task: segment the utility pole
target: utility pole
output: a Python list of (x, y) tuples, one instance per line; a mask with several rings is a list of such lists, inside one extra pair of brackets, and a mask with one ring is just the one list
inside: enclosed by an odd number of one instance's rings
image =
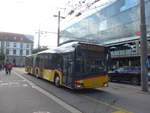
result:
[(58, 27), (57, 40), (57, 46), (59, 46), (60, 38), (60, 11), (58, 11)]
[(38, 50), (40, 47), (40, 40), (41, 32), (39, 27), (38, 36)]
[(58, 15), (54, 15), (54, 17), (58, 17), (58, 22), (57, 35), (57, 46), (59, 46), (60, 40), (60, 19), (65, 19), (65, 17), (61, 16), (60, 15), (60, 11), (58, 11)]
[(147, 34), (146, 30), (145, 17), (145, 2), (144, 0), (140, 0), (140, 18), (141, 24), (140, 22), (141, 37), (141, 81), (142, 91), (147, 92), (148, 92), (148, 80), (147, 73), (148, 75), (147, 68), (147, 63), (146, 65), (147, 57)]

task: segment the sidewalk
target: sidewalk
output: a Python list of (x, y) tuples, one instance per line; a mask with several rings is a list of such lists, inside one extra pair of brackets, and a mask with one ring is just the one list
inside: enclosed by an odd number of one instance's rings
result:
[(12, 73), (11, 75), (7, 75), (3, 72), (5, 71), (0, 71), (0, 113), (69, 113), (69, 111), (68, 111), (54, 101), (49, 98), (46, 96), (42, 94), (35, 89), (26, 81), (19, 77), (12, 71)]

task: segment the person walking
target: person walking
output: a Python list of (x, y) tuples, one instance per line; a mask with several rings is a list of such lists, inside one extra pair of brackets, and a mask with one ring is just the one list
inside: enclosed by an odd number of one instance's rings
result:
[(2, 64), (0, 64), (0, 72), (2, 69)]
[(8, 69), (8, 73), (10, 76), (11, 72), (13, 66), (10, 62), (7, 66)]
[(5, 70), (5, 73), (8, 74), (8, 64), (7, 62), (4, 66)]

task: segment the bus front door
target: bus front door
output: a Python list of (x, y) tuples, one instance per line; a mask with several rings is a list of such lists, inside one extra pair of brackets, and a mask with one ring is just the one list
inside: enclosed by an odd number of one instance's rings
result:
[(70, 57), (64, 57), (63, 62), (63, 84), (69, 86), (71, 82), (72, 78), (71, 80), (72, 67), (72, 64), (69, 58)]

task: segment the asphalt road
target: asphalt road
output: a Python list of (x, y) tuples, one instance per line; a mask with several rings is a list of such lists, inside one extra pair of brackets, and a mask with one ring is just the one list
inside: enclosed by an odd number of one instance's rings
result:
[[(83, 113), (150, 113), (150, 93), (143, 93), (140, 88), (140, 87), (136, 86), (126, 85), (122, 84), (110, 83), (108, 88), (92, 89), (77, 91), (73, 91), (67, 88), (61, 87), (63, 88), (58, 88), (56, 87), (52, 84), (47, 81), (41, 79), (37, 79), (37, 78), (24, 72), (24, 68), (15, 68), (14, 71), (14, 75), (12, 76), (15, 76), (19, 78), (31, 86), (36, 86), (40, 88), (44, 93), (45, 90), (46, 94), (43, 93), (38, 90), (36, 90), (32, 87), (30, 90), (29, 86), (27, 89), (21, 87), (19, 91), (12, 90), (9, 90), (8, 95), (12, 93), (13, 91), (16, 92), (16, 97), (11, 100), (12, 96), (11, 95), (9, 100), (7, 101), (12, 101), (13, 104), (13, 101), (17, 100), (22, 102), (30, 100), (31, 106), (27, 109), (33, 113), (37, 111), (42, 111), (53, 113), (65, 113), (72, 112), (77, 113), (74, 111), (68, 110), (68, 109), (64, 107), (64, 103), (73, 107), (75, 111), (76, 110)], [(50, 98), (48, 98), (48, 94), (52, 95), (57, 98), (64, 102), (63, 104), (60, 104), (56, 102)], [(15, 104), (17, 105), (15, 105), (17, 109), (24, 110), (28, 108), (25, 106), (29, 104), (25, 104), (24, 107), (18, 107), (22, 105)], [(0, 93), (1, 91), (5, 98), (5, 94), (2, 90), (6, 90), (6, 88), (0, 87)], [(1, 109), (0, 109), (0, 113), (25, 113), (23, 112), (1, 112)], [(40, 109), (35, 111), (36, 105), (37, 107), (39, 103), (40, 104), (38, 108)], [(1, 102), (6, 101), (1, 101), (1, 95), (0, 98), (0, 108), (1, 108)], [(21, 96), (22, 92), (23, 92), (24, 96)], [(22, 77), (24, 78), (22, 78), (18, 77), (18, 75)], [(47, 104), (41, 104), (42, 102)], [(31, 82), (26, 82), (29, 80)], [(46, 109), (41, 109), (44, 107)], [(20, 97), (18, 96), (17, 95), (20, 95)], [(32, 83), (34, 84), (29, 84)], [(25, 84), (24, 87), (26, 86)], [(31, 91), (34, 90), (36, 91)], [(56, 109), (59, 108), (58, 110)], [(43, 113), (45, 112), (40, 112)]]

